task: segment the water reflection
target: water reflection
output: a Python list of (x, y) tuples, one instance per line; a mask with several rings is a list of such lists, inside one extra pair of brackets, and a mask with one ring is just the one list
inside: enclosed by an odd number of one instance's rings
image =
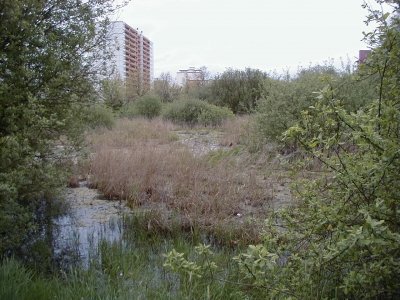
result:
[(84, 181), (79, 188), (68, 188), (66, 192), (65, 200), (69, 207), (67, 214), (55, 218), (53, 222), (54, 226), (53, 233), (53, 254), (63, 268), (72, 264), (81, 264), (86, 268), (89, 264), (90, 260), (99, 258), (99, 253), (98, 245), (101, 240), (109, 242), (114, 242), (121, 241), (123, 233), (123, 215), (131, 212), (129, 209), (122, 201), (110, 201), (100, 199), (100, 194), (95, 190), (87, 188)]

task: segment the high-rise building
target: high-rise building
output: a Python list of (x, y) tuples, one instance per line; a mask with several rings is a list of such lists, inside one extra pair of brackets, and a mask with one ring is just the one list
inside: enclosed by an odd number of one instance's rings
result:
[(143, 87), (148, 88), (153, 80), (154, 74), (153, 45), (151, 41), (136, 29), (121, 21), (115, 21), (110, 24), (108, 30), (108, 34), (111, 59), (107, 64), (111, 70), (111, 74), (125, 81), (131, 80), (138, 80)]

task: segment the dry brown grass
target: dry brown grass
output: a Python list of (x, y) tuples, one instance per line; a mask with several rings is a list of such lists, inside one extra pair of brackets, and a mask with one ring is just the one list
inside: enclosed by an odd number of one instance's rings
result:
[(233, 146), (241, 144), (245, 144), (249, 134), (249, 128), (251, 120), (251, 116), (245, 115), (243, 116), (238, 116), (234, 118), (226, 120), (222, 125), (221, 129), (224, 133), (223, 137), (222, 137), (220, 142), (222, 146)]
[[(217, 163), (210, 164), (206, 157), (195, 156), (183, 145), (175, 140), (175, 136), (173, 132), (174, 126), (161, 120), (121, 120), (114, 130), (94, 133), (89, 137), (94, 153), (91, 159), (91, 170), (94, 182), (99, 190), (107, 197), (111, 199), (125, 199), (134, 207), (146, 207), (159, 212), (162, 216), (152, 222), (160, 227), (168, 227), (173, 217), (180, 220), (182, 228), (199, 228), (213, 232), (225, 232), (236, 239), (242, 237), (249, 241), (257, 240), (261, 224), (268, 209), (270, 197), (269, 191), (258, 182), (254, 172), (242, 170), (230, 160), (221, 160)], [(251, 222), (253, 230), (246, 230)]]
[(127, 148), (135, 146), (138, 142), (142, 142), (160, 144), (165, 144), (178, 139), (177, 137), (173, 132), (176, 128), (176, 126), (170, 122), (159, 119), (154, 119), (150, 120), (146, 119), (136, 119), (132, 120), (126, 119), (119, 119), (112, 130), (103, 129), (99, 131), (91, 132), (86, 139), (96, 153), (99, 150), (105, 148)]

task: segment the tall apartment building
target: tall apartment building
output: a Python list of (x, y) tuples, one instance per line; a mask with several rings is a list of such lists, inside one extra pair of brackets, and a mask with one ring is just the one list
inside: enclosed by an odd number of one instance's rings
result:
[(110, 24), (108, 29), (109, 45), (111, 52), (111, 59), (108, 64), (112, 74), (125, 81), (129, 80), (131, 78), (140, 82), (144, 88), (149, 87), (154, 77), (153, 45), (151, 41), (136, 29), (121, 21), (115, 21)]

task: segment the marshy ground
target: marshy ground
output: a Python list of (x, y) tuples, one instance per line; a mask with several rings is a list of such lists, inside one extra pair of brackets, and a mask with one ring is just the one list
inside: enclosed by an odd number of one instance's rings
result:
[(91, 153), (89, 163), (82, 172), (89, 178), (91, 186), (97, 188), (107, 199), (124, 201), (134, 210), (140, 208), (150, 212), (145, 221), (149, 230), (167, 232), (178, 229), (186, 231), (199, 230), (217, 237), (220, 242), (234, 244), (247, 244), (259, 241), (264, 221), (272, 211), (290, 203), (291, 197), (289, 187), (290, 181), (288, 173), (269, 157), (256, 157), (248, 152), (243, 144), (247, 133), (248, 119), (236, 118), (217, 128), (199, 128), (181, 127), (160, 119), (120, 119), (112, 130), (101, 130), (89, 133), (87, 139)]

